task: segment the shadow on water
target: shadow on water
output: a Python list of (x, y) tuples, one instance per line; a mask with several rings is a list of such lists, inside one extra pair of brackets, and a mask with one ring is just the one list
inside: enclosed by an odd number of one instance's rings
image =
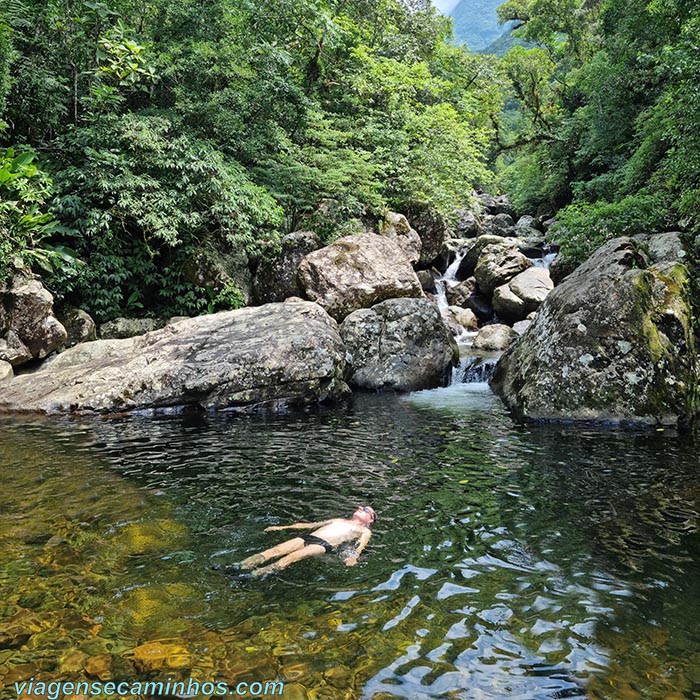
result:
[[(697, 596), (700, 483), (694, 440), (657, 434), (585, 430), (568, 426), (526, 427), (514, 424), (484, 384), (470, 384), (403, 397), (359, 395), (345, 409), (274, 417), (127, 418), (113, 421), (6, 421), (0, 428), (0, 459), (4, 467), (0, 514), (0, 678), (5, 687), (25, 678), (183, 678), (286, 681), (288, 698), (563, 698), (691, 697), (700, 690)], [(274, 578), (236, 585), (211, 566), (228, 564), (280, 540), (285, 533), (263, 533), (268, 525), (348, 514), (360, 503), (372, 503), (379, 513), (374, 537), (359, 566), (347, 569), (335, 555), (300, 563)]]

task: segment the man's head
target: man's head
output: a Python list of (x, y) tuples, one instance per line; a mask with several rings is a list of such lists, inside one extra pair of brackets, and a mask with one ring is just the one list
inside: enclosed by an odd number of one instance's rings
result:
[(353, 515), (353, 519), (361, 521), (365, 526), (371, 526), (375, 521), (377, 516), (375, 510), (370, 506), (360, 506)]

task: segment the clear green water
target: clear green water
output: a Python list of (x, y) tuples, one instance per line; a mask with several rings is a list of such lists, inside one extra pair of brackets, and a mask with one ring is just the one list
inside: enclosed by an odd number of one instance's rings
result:
[[(131, 417), (109, 421), (5, 419), (0, 426), (0, 682), (0, 697), (12, 697), (11, 684), (22, 679), (161, 679), (285, 680), (287, 699), (561, 698), (700, 698), (700, 479), (696, 440), (673, 435), (588, 430), (572, 426), (530, 428), (514, 424), (484, 385), (465, 385), (405, 398), (364, 395), (348, 407), (313, 414), (276, 417)], [(230, 563), (280, 540), (285, 533), (262, 533), (267, 525), (346, 514), (367, 501), (380, 513), (372, 543), (356, 568), (347, 568), (333, 555), (300, 563), (273, 578), (237, 585), (211, 566)]]

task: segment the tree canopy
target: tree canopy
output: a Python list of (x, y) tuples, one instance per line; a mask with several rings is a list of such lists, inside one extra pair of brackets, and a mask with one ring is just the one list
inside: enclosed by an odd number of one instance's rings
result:
[[(42, 201), (17, 203), (52, 217), (57, 226), (50, 233), (38, 227), (33, 239), (19, 232), (15, 221), (25, 210), (1, 213), (6, 240), (20, 257), (41, 243), (48, 255), (61, 246), (51, 281), (55, 289), (103, 319), (130, 310), (136, 300), (173, 310), (173, 289), (193, 303), (177, 305), (178, 312), (195, 312), (207, 295), (189, 286), (181, 271), (192, 251), (208, 242), (256, 254), (286, 231), (308, 226), (327, 238), (357, 230), (362, 223), (405, 201), (430, 201), (445, 215), (467, 200), (474, 185), (488, 185), (494, 177), (487, 164), (495, 132), (491, 115), (501, 110), (504, 86), (492, 58), (469, 54), (450, 45), (450, 22), (423, 0), (262, 0), (146, 0), (7, 0), (0, 24), (0, 102), (5, 147), (31, 158), (42, 173)], [(71, 267), (70, 254), (86, 265)]]

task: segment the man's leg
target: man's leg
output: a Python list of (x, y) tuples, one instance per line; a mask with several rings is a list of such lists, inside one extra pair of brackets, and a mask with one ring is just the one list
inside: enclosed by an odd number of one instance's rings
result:
[(240, 567), (245, 570), (253, 569), (271, 559), (289, 554), (303, 548), (305, 544), (303, 538), (296, 537), (279, 544), (262, 552), (250, 556), (240, 562)]
[(265, 576), (270, 573), (280, 571), (293, 563), (309, 557), (325, 554), (326, 550), (322, 545), (311, 544), (303, 547), (303, 548), (293, 552), (273, 563), (265, 567), (256, 569), (251, 573), (255, 577)]

